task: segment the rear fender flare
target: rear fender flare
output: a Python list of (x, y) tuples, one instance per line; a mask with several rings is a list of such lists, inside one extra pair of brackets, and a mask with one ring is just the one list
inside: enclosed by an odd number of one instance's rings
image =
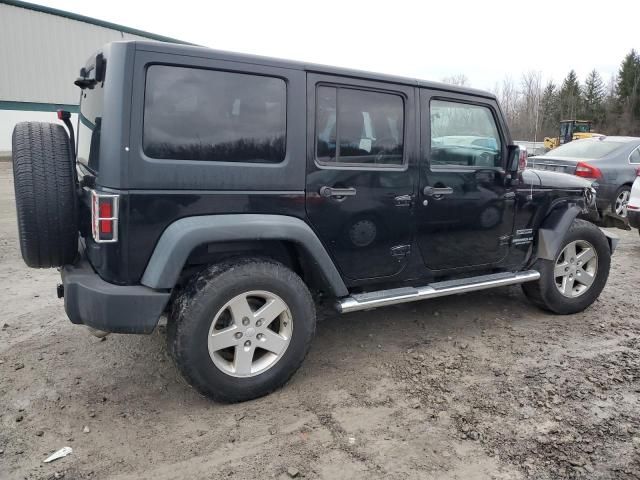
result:
[(141, 284), (156, 289), (170, 289), (174, 287), (189, 255), (197, 247), (206, 243), (252, 240), (280, 240), (293, 242), (301, 247), (319, 273), (328, 291), (337, 297), (347, 296), (348, 292), (347, 288), (337, 269), (320, 240), (307, 223), (298, 218), (279, 215), (229, 214), (191, 217), (185, 217), (174, 222), (165, 229), (158, 242), (143, 274)]

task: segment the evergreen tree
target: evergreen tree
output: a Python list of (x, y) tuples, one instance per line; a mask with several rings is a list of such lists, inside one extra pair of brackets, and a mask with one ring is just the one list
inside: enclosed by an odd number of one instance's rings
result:
[(553, 81), (549, 81), (543, 91), (540, 106), (540, 123), (543, 135), (546, 136), (556, 136), (560, 119), (560, 115), (557, 88)]
[(628, 98), (638, 91), (640, 79), (640, 56), (633, 48), (625, 57), (622, 63), (618, 74), (617, 95), (621, 98)]
[(630, 133), (639, 133), (637, 126), (633, 129), (633, 124), (640, 122), (640, 56), (633, 48), (625, 57), (621, 64), (618, 76), (618, 82), (616, 88), (616, 92), (618, 99), (618, 112), (620, 113), (623, 123), (626, 123), (631, 129)]
[(559, 94), (559, 103), (561, 119), (576, 119), (581, 116), (582, 112), (581, 103), (581, 89), (576, 72), (572, 69), (562, 83)]
[(605, 115), (605, 119), (602, 127), (599, 127), (601, 133), (612, 135), (620, 133), (619, 130), (619, 120), (620, 114), (619, 103), (617, 95), (617, 87), (618, 79), (616, 74), (612, 74), (606, 88), (606, 94), (604, 102)]
[(582, 102), (586, 119), (591, 120), (597, 125), (601, 125), (604, 123), (605, 115), (605, 109), (604, 105), (606, 94), (606, 89), (603, 81), (599, 73), (594, 69), (589, 74), (586, 79), (582, 94)]

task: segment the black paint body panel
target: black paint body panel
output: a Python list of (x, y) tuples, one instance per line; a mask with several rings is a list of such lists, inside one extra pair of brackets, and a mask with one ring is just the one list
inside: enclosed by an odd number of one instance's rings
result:
[[(120, 194), (119, 242), (111, 244), (95, 244), (85, 228), (84, 239), (87, 256), (98, 275), (108, 282), (121, 285), (138, 285), (162, 233), (174, 222), (182, 218), (221, 214), (248, 214), (282, 215), (302, 219), (314, 230), (344, 279), (344, 283), (352, 290), (374, 290), (388, 286), (421, 284), (437, 279), (524, 268), (534, 256), (535, 233), (551, 210), (563, 203), (581, 203), (585, 186), (573, 178), (537, 174), (527, 170), (516, 175), (506, 170), (506, 147), (513, 142), (494, 95), (470, 89), (403, 78), (221, 52), (195, 47), (146, 42), (116, 42), (106, 46), (105, 117), (102, 126), (99, 172), (82, 171), (96, 190)], [(146, 67), (159, 64), (212, 69), (278, 77), (287, 83), (286, 155), (284, 161), (276, 164), (154, 159), (145, 156), (142, 145)], [(315, 160), (315, 92), (319, 83), (402, 95), (404, 106), (404, 164), (393, 168), (328, 168)], [(499, 131), (505, 165), (487, 170), (431, 168), (424, 139), (428, 132), (428, 102), (431, 97), (485, 106), (491, 111)], [(423, 187), (455, 182), (461, 186), (449, 200), (425, 199)], [(319, 189), (324, 187), (356, 189), (355, 197), (322, 197)], [(488, 227), (476, 221), (488, 207), (497, 222)]]

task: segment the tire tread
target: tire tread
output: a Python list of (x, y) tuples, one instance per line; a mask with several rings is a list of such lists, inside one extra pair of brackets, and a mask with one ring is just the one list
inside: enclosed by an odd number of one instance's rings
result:
[(586, 236), (593, 238), (588, 239), (598, 251), (598, 271), (596, 279), (590, 289), (579, 297), (571, 299), (564, 297), (557, 291), (553, 274), (555, 261), (543, 259), (538, 259), (532, 268), (540, 272), (541, 277), (538, 281), (521, 284), (523, 291), (529, 300), (538, 307), (544, 310), (558, 314), (572, 314), (582, 311), (588, 307), (597, 299), (605, 285), (608, 278), (610, 266), (610, 250), (606, 238), (596, 226), (586, 220), (575, 219), (567, 234), (561, 248), (568, 243), (567, 239), (574, 240), (574, 236), (582, 237)]
[(18, 226), (20, 237), (20, 246), (23, 258), (29, 267), (40, 268), (58, 267), (73, 262), (77, 254), (77, 244), (78, 232), (76, 188), (73, 173), (74, 168), (70, 142), (66, 130), (61, 125), (41, 122), (23, 122), (16, 125), (12, 137), (13, 172)]
[[(294, 272), (274, 260), (250, 257), (251, 258), (238, 258), (212, 265), (191, 278), (175, 298), (171, 306), (167, 328), (168, 351), (174, 362), (189, 384), (202, 393), (216, 400), (230, 403), (248, 400), (268, 394), (284, 385), (297, 370), (309, 350), (315, 330), (315, 306), (311, 294), (301, 278)], [(254, 384), (253, 380), (262, 376), (243, 379), (243, 387), (239, 388), (212, 384), (208, 378), (205, 364), (193, 360), (194, 341), (202, 327), (199, 319), (207, 316), (207, 308), (210, 298), (218, 296), (218, 291), (223, 290), (228, 286), (244, 282), (251, 282), (254, 277), (269, 277), (277, 279), (294, 291), (299, 302), (309, 313), (309, 324), (305, 335), (299, 338), (302, 342), (297, 348), (301, 354), (292, 358), (290, 365), (280, 365), (281, 374), (266, 383)], [(208, 368), (216, 369), (212, 362)]]

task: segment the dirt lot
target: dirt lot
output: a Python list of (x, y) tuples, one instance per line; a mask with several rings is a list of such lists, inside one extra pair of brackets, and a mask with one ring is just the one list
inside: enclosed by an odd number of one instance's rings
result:
[[(640, 239), (637, 232), (623, 232), (609, 282), (599, 301), (583, 314), (565, 317), (546, 315), (527, 303), (519, 288), (515, 287), (329, 318), (319, 324), (312, 350), (301, 370), (285, 388), (263, 399), (238, 405), (220, 405), (201, 397), (183, 382), (165, 352), (163, 327), (150, 336), (109, 336), (104, 342), (66, 320), (61, 302), (55, 297), (56, 271), (27, 269), (21, 260), (17, 243), (10, 164), (0, 163), (0, 456), (0, 478), (124, 478), (297, 478), (399, 479), (640, 478), (640, 312), (638, 302)], [(43, 464), (44, 457), (68, 444), (74, 453), (51, 464)]]

